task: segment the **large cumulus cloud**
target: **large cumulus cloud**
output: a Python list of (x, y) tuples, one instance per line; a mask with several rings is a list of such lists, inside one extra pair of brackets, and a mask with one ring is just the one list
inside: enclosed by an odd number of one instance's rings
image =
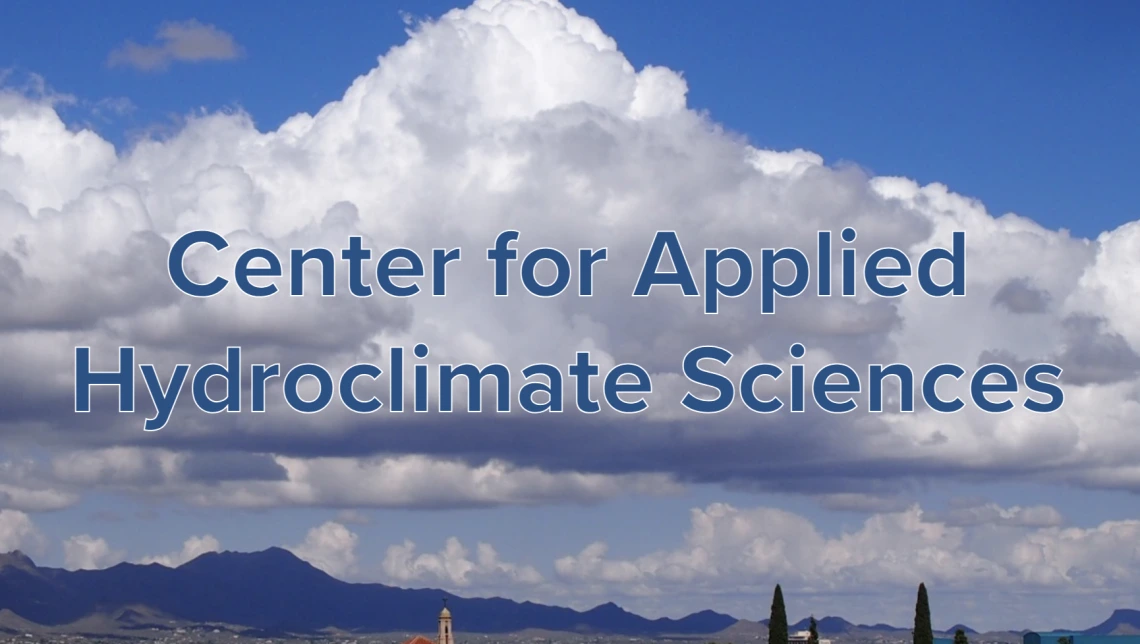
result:
[[(481, 0), (418, 27), (334, 102), (263, 133), (241, 112), (193, 117), (178, 133), (118, 151), (94, 132), (68, 130), (50, 103), (7, 91), (0, 99), (0, 423), (13, 444), (47, 445), (55, 460), (3, 472), (7, 494), (26, 508), (65, 503), (78, 485), (136, 486), (210, 503), (368, 505), (506, 503), (593, 498), (689, 480), (821, 494), (875, 494), (917, 477), (1018, 476), (1135, 489), (1140, 442), (1129, 430), (1138, 419), (1134, 276), (1140, 228), (1132, 224), (1087, 241), (1016, 215), (992, 216), (982, 204), (943, 187), (828, 165), (813, 152), (758, 150), (688, 105), (682, 75), (656, 66), (636, 70), (595, 22), (551, 1)], [(336, 371), (358, 361), (383, 361), (389, 347), (430, 344), (430, 362), (569, 363), (577, 350), (589, 350), (602, 367), (636, 361), (654, 374), (651, 410), (639, 415), (353, 414), (335, 407), (311, 417), (284, 410), (279, 388), (270, 390), (270, 413), (205, 415), (184, 396), (165, 430), (144, 435), (141, 416), (114, 414), (114, 396), (99, 392), (92, 414), (73, 415), (73, 348), (90, 345), (98, 370), (114, 367), (117, 347), (131, 345), (167, 379), (174, 364), (222, 361), (228, 344), (246, 347), (245, 362), (320, 363)], [(945, 360), (970, 367), (995, 355), (1012, 364), (1051, 359), (1075, 370), (1064, 409), (1054, 414), (919, 413), (759, 415), (737, 410), (706, 418), (681, 410), (680, 358), (692, 346), (715, 343), (736, 353), (729, 375), (758, 360), (786, 364), (793, 340), (807, 344), (806, 365), (907, 362), (917, 370)], [(895, 299), (805, 297), (778, 302), (778, 314), (761, 318), (755, 293), (723, 303), (720, 315), (705, 316), (695, 300), (664, 292), (636, 299), (629, 294), (655, 230), (677, 230), (691, 258), (707, 247), (813, 247), (816, 231), (855, 226), (861, 255), (888, 244), (916, 255), (963, 229), (968, 237), (968, 297), (935, 299), (917, 292)], [(165, 255), (178, 235), (201, 227), (226, 235), (230, 249), (190, 254), (187, 269), (201, 276), (228, 273), (242, 249), (340, 248), (355, 234), (370, 248), (462, 248), (462, 261), (449, 272), (447, 297), (320, 297), (316, 265), (308, 266), (305, 297), (250, 298), (232, 289), (206, 300), (180, 295), (166, 276)], [(520, 248), (609, 248), (593, 297), (533, 298), (515, 286), (509, 299), (493, 298), (485, 250), (504, 229), (521, 230)], [(344, 491), (355, 470), (377, 482), (368, 494)], [(409, 470), (428, 491), (399, 487)], [(76, 447), (101, 450), (64, 466)]]

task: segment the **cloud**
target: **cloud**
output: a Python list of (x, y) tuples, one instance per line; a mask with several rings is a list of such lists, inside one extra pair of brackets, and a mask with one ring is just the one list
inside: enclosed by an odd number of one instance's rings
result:
[(25, 513), (17, 510), (7, 509), (0, 509), (0, 552), (9, 552), (15, 550), (28, 550), (34, 553), (42, 550), (44, 543), (44, 538), (30, 517)]
[(16, 510), (35, 511), (48, 511), (64, 509), (73, 505), (79, 500), (79, 494), (72, 492), (68, 492), (52, 489), (29, 489), (24, 487), (0, 484), (0, 505)]
[(357, 535), (342, 524), (330, 521), (309, 530), (302, 544), (287, 548), (298, 557), (329, 574), (342, 579), (354, 575), (357, 568), (357, 557), (356, 550), (359, 539)]
[(266, 454), (247, 454), (239, 453), (191, 453), (181, 464), (181, 473), (190, 481), (218, 482), (223, 481), (264, 481), (287, 480), (288, 476), (287, 470), (271, 456)]
[(336, 522), (343, 524), (356, 525), (366, 525), (371, 523), (371, 518), (366, 514), (357, 510), (347, 509), (337, 513), (336, 518)]
[(593, 503), (628, 494), (663, 495), (677, 492), (681, 487), (664, 475), (606, 475), (571, 472), (551, 473), (535, 468), (519, 468), (495, 459), (474, 467), (461, 461), (416, 455), (364, 458), (296, 458), (264, 454), (215, 454), (123, 447), (60, 454), (51, 462), (47, 481), (63, 488), (133, 491), (161, 497), (179, 498), (196, 505), (247, 508), (265, 508), (281, 506), (306, 506), (351, 508), (450, 508), (559, 503)]
[(878, 513), (887, 512), (896, 512), (909, 507), (910, 503), (902, 498), (859, 493), (833, 493), (819, 496), (818, 500), (821, 506), (829, 510)]
[[(1132, 430), (1140, 419), (1140, 378), (1130, 357), (1140, 345), (1140, 310), (1133, 295), (1140, 225), (1130, 223), (1090, 241), (1045, 228), (1020, 215), (992, 216), (981, 203), (940, 184), (869, 175), (854, 166), (830, 166), (814, 152), (759, 150), (689, 105), (683, 76), (661, 67), (635, 68), (596, 23), (554, 2), (482, 1), (414, 27), (408, 40), (315, 114), (300, 114), (264, 133), (242, 112), (195, 115), (173, 136), (142, 141), (121, 151), (91, 131), (67, 127), (51, 101), (11, 91), (0, 93), (0, 402), (5, 440), (37, 446), (50, 434), (50, 462), (9, 479), (14, 488), (75, 496), (88, 488), (175, 496), (198, 504), (237, 507), (457, 507), (587, 502), (702, 483), (811, 495), (837, 504), (884, 497), (917, 481), (998, 477), (1140, 491), (1140, 440)], [(212, 415), (198, 412), (184, 394), (167, 429), (145, 435), (140, 426), (150, 410), (140, 377), (136, 414), (116, 414), (114, 392), (96, 391), (91, 414), (74, 415), (74, 346), (91, 346), (95, 369), (113, 369), (119, 346), (131, 346), (166, 379), (175, 365), (224, 361), (227, 345), (243, 345), (245, 364), (318, 362), (337, 372), (359, 361), (385, 364), (391, 346), (430, 345), (427, 363), (568, 364), (585, 349), (603, 368), (634, 361), (653, 373), (649, 412), (639, 414), (414, 413), (359, 415), (337, 407), (309, 417), (283, 408), (279, 379), (268, 390), (268, 412)], [(969, 366), (992, 354), (1020, 363), (1054, 355), (1091, 369), (1107, 353), (1126, 358), (1105, 373), (1090, 371), (1066, 383), (1066, 406), (1054, 414), (915, 413), (758, 415), (737, 408), (711, 417), (684, 412), (677, 403), (690, 387), (679, 371), (688, 348), (713, 341), (735, 353), (724, 373), (737, 379), (753, 361), (789, 365), (788, 346), (803, 341), (808, 374), (827, 363), (909, 363), (917, 371), (947, 360)], [(823, 298), (810, 295), (779, 302), (778, 315), (761, 317), (756, 293), (725, 301), (718, 316), (705, 315), (696, 301), (663, 292), (631, 299), (632, 284), (656, 230), (677, 230), (691, 258), (704, 248), (813, 247), (817, 230), (855, 226), (860, 257), (880, 246), (898, 247), (914, 257), (960, 230), (967, 232), (969, 297)], [(228, 275), (245, 249), (339, 248), (354, 234), (369, 248), (462, 248), (462, 264), (449, 272), (447, 297), (320, 297), (316, 264), (305, 267), (307, 296), (251, 298), (232, 289), (205, 300), (178, 294), (166, 274), (169, 247), (182, 233), (202, 226), (226, 235), (231, 246), (221, 253), (194, 251), (185, 263), (197, 276)], [(510, 298), (494, 298), (485, 253), (498, 231), (519, 228), (521, 253), (540, 247), (609, 249), (592, 297), (531, 298), (514, 285)], [(385, 397), (391, 383), (387, 375), (357, 387)], [(786, 394), (786, 385), (764, 384), (758, 394)], [(335, 283), (346, 284), (344, 262), (337, 262)], [(409, 357), (403, 382), (413, 382)]]
[(389, 546), (383, 562), (383, 570), (386, 576), (393, 581), (401, 584), (418, 583), (442, 584), (446, 587), (458, 589), (477, 585), (481, 587), (494, 586), (523, 586), (539, 584), (544, 579), (537, 569), (528, 565), (521, 565), (503, 561), (496, 550), (488, 543), (477, 543), (474, 559), (456, 536), (447, 539), (444, 548), (437, 553), (416, 554), (416, 543), (406, 539), (402, 544)]
[(915, 587), (923, 581), (932, 592), (936, 628), (962, 621), (980, 629), (1040, 628), (1052, 624), (1091, 624), (1098, 612), (1135, 602), (1132, 588), (1140, 572), (1132, 552), (1140, 520), (1109, 521), (1090, 527), (1045, 526), (1049, 512), (975, 502), (952, 502), (951, 509), (988, 508), (956, 526), (942, 513), (929, 513), (917, 505), (871, 515), (858, 524), (830, 530), (805, 516), (772, 507), (738, 507), (718, 502), (691, 511), (689, 529), (676, 546), (640, 553), (625, 546), (623, 556), (613, 555), (606, 541), (597, 541), (554, 561), (555, 577), (538, 591), (588, 607), (599, 597), (617, 598), (624, 607), (650, 615), (678, 615), (712, 606), (741, 618), (760, 619), (767, 615), (755, 598), (769, 597), (774, 583), (782, 584), (792, 620), (819, 614), (837, 614), (868, 623), (881, 622), (903, 626), (912, 618)]
[(1057, 509), (1047, 505), (1024, 507), (1018, 506), (1004, 508), (994, 503), (982, 504), (954, 507), (945, 513), (935, 515), (935, 519), (948, 525), (959, 526), (997, 525), (1002, 526), (1044, 527), (1061, 526), (1065, 520)]
[[(1016, 597), (1024, 609), (1036, 604), (1034, 618), (1043, 620), (1051, 608), (1049, 596), (1069, 598), (1063, 614), (1087, 620), (1088, 603), (1072, 604), (1073, 595), (1116, 602), (1140, 576), (1140, 565), (1131, 557), (1140, 520), (1108, 521), (1092, 528), (1060, 527), (1053, 508), (1003, 508), (989, 503), (973, 513), (952, 513), (949, 518), (924, 512), (919, 506), (870, 516), (861, 524), (828, 536), (807, 517), (769, 507), (742, 508), (716, 503), (692, 510), (689, 530), (680, 545), (630, 558), (610, 557), (608, 545), (600, 540), (555, 561), (555, 570), (561, 582), (604, 594), (619, 593), (645, 603), (655, 597), (686, 598), (690, 606), (706, 605), (712, 600), (727, 609), (736, 598), (768, 593), (777, 581), (790, 593), (823, 610), (834, 598), (867, 593), (879, 598), (890, 595), (904, 596), (922, 581), (936, 590), (944, 615), (966, 615), (966, 602), (984, 588)], [(859, 619), (893, 618), (881, 607), (867, 606)], [(1005, 629), (1016, 625), (1002, 622)]]
[(1049, 292), (1036, 287), (1026, 278), (1015, 278), (1007, 282), (999, 288), (992, 298), (993, 305), (1003, 307), (1013, 313), (1023, 314), (1036, 313), (1046, 313), (1049, 302)]
[(157, 563), (170, 568), (175, 568), (194, 559), (203, 554), (210, 552), (217, 552), (221, 550), (221, 545), (215, 537), (209, 534), (201, 536), (192, 536), (185, 541), (180, 550), (163, 555), (143, 557), (139, 562), (143, 564)]
[(184, 62), (223, 61), (236, 59), (243, 55), (243, 49), (237, 44), (232, 35), (214, 26), (191, 19), (180, 22), (166, 22), (158, 29), (154, 44), (141, 45), (130, 40), (111, 52), (107, 61), (108, 66), (129, 66), (144, 71), (160, 71), (165, 69), (173, 62)]
[(78, 491), (68, 489), (45, 470), (42, 463), (30, 458), (12, 459), (0, 462), (0, 507), (32, 512), (60, 510), (72, 506), (80, 499)]
[(287, 482), (228, 486), (201, 491), (190, 498), (201, 504), (246, 506), (305, 505), (375, 507), (419, 507), (446, 508), (598, 501), (637, 491), (651, 492), (654, 484), (670, 489), (670, 481), (648, 476), (614, 476), (567, 473), (553, 474), (530, 468), (519, 469), (497, 460), (474, 467), (455, 461), (448, 461), (413, 455), (389, 458), (365, 459), (278, 459), (289, 473)]
[(137, 448), (125, 447), (116, 447), (107, 449), (70, 452), (56, 456), (51, 463), (53, 475), (59, 481), (87, 486), (97, 484), (111, 485), (122, 484), (145, 486), (160, 483), (166, 476), (164, 469), (169, 467), (170, 460), (166, 459), (165, 467), (162, 459), (158, 457), (151, 458), (149, 454)]
[(112, 549), (106, 540), (102, 538), (97, 538), (87, 534), (83, 534), (70, 537), (63, 542), (64, 560), (65, 567), (72, 570), (82, 570), (103, 569), (123, 561), (126, 555), (124, 551)]
[(33, 72), (10, 69), (0, 69), (0, 93), (13, 93), (53, 107), (59, 117), (68, 123), (70, 129), (74, 130), (97, 129), (91, 124), (96, 123), (103, 125), (128, 117), (135, 112), (136, 107), (130, 99), (122, 96), (110, 96), (98, 98), (80, 97), (56, 90), (50, 86), (44, 77)]
[(108, 97), (93, 102), (90, 107), (93, 116), (100, 117), (107, 120), (113, 117), (120, 117), (130, 114), (135, 111), (137, 106), (127, 97)]
[(1049, 355), (1034, 359), (1020, 359), (1006, 351), (985, 351), (979, 358), (979, 364), (986, 362), (1002, 362), (1018, 369), (1024, 369), (1034, 363), (1047, 360), (1063, 369), (1066, 382), (1078, 385), (1100, 384), (1105, 385), (1133, 380), (1140, 372), (1140, 357), (1124, 337), (1112, 328), (1108, 321), (1102, 317), (1089, 314), (1074, 314), (1061, 320), (1062, 332), (1058, 348)]
[(960, 529), (925, 521), (917, 505), (903, 512), (873, 515), (858, 529), (830, 539), (821, 534), (808, 519), (786, 511), (772, 508), (739, 509), (726, 504), (716, 504), (692, 511), (690, 530), (681, 548), (648, 554), (633, 560), (608, 560), (604, 543), (594, 543), (576, 555), (558, 559), (555, 569), (563, 578), (587, 582), (594, 581), (629, 586), (637, 590), (677, 586), (722, 588), (731, 585), (744, 589), (778, 579), (811, 592), (844, 590), (865, 586), (915, 586), (922, 581), (949, 584), (1003, 581), (1007, 573), (1001, 567), (963, 549), (963, 534)]
[(88, 516), (89, 520), (112, 523), (117, 523), (125, 521), (126, 517), (119, 512), (107, 509), (103, 509), (90, 513)]

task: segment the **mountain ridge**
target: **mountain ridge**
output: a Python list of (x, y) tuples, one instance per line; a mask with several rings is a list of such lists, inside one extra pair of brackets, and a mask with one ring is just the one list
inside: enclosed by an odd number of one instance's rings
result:
[(37, 566), (25, 555), (13, 553), (0, 557), (0, 608), (33, 623), (51, 627), (74, 623), (94, 615), (105, 615), (142, 606), (173, 619), (196, 623), (222, 623), (270, 632), (314, 633), (330, 628), (361, 632), (419, 632), (432, 629), (442, 598), (463, 619), (463, 631), (478, 633), (510, 632), (528, 629), (623, 635), (697, 635), (722, 631), (738, 621), (734, 617), (706, 610), (677, 619), (641, 617), (609, 602), (585, 611), (501, 598), (464, 598), (439, 589), (406, 589), (372, 583), (351, 583), (336, 579), (280, 547), (251, 553), (229, 551), (206, 553), (173, 569), (157, 564), (121, 563), (105, 569), (72, 571)]
[[(335, 578), (282, 548), (275, 547), (255, 552), (207, 552), (173, 569), (159, 564), (120, 563), (102, 570), (69, 570), (38, 566), (20, 550), (0, 555), (0, 611), (19, 625), (25, 622), (51, 628), (103, 620), (127, 629), (168, 628), (160, 623), (227, 624), (269, 634), (319, 632), (331, 629), (353, 632), (431, 632), (442, 599), (447, 598), (462, 630), (473, 633), (504, 633), (531, 630), (634, 636), (689, 635), (715, 635), (730, 631), (767, 631), (767, 620), (752, 622), (707, 609), (678, 618), (645, 618), (609, 601), (584, 611), (526, 601), (518, 602), (503, 598), (461, 597), (443, 590), (427, 588), (400, 588), (377, 583), (352, 583)], [(1077, 634), (1096, 635), (1140, 633), (1140, 610), (1116, 609), (1108, 619)], [(908, 632), (910, 628), (882, 624), (856, 624), (836, 615), (816, 620), (821, 636), (858, 632)], [(972, 636), (979, 631), (957, 623), (941, 633), (951, 634), (959, 627)], [(790, 630), (808, 630), (809, 617), (790, 624)]]
[(1116, 609), (1105, 621), (1080, 633), (1086, 635), (1112, 635), (1135, 634), (1140, 633), (1140, 611), (1132, 609)]

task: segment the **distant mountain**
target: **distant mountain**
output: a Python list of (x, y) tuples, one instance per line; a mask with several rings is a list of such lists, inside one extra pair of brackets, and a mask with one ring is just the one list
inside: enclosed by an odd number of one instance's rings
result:
[[(843, 634), (855, 628), (855, 625), (840, 617), (828, 616), (817, 620), (817, 631), (821, 634)], [(808, 630), (810, 625), (810, 616), (788, 626), (790, 631)]]
[(7, 610), (21, 619), (48, 626), (71, 624), (95, 616), (120, 626), (156, 623), (153, 615), (195, 623), (222, 623), (273, 633), (312, 633), (328, 628), (362, 632), (432, 632), (443, 597), (455, 614), (457, 630), (474, 633), (505, 633), (528, 629), (639, 636), (664, 635), (702, 635), (722, 631), (738, 621), (733, 617), (707, 610), (678, 619), (647, 619), (609, 603), (584, 611), (497, 598), (462, 598), (434, 589), (403, 589), (377, 584), (355, 584), (337, 580), (279, 547), (252, 553), (207, 553), (173, 570), (158, 564), (143, 565), (123, 563), (104, 570), (70, 571), (39, 567), (19, 551), (0, 556), (0, 611)]
[(29, 557), (19, 550), (16, 550), (11, 552), (0, 554), (0, 570), (10, 568), (27, 572), (34, 574), (37, 569), (35, 564)]
[(897, 627), (882, 623), (878, 623), (873, 625), (868, 625), (860, 624), (855, 627), (862, 630), (889, 632), (909, 632), (911, 629), (907, 627)]
[(1128, 609), (1119, 609), (1114, 611), (1110, 617), (1102, 623), (1080, 632), (1086, 635), (1119, 635), (1140, 633), (1140, 611)]
[[(880, 633), (896, 633), (909, 632), (911, 627), (898, 627), (883, 623), (869, 624), (854, 624), (842, 617), (828, 616), (817, 619), (817, 630), (822, 635), (839, 635), (862, 631), (870, 631)], [(799, 631), (808, 630), (810, 625), (810, 616), (789, 625), (789, 631)], [(964, 625), (958, 624), (944, 631), (937, 632), (953, 634), (957, 629), (961, 628), (968, 634), (979, 634), (976, 630)], [(768, 625), (768, 620), (763, 620), (762, 624)]]

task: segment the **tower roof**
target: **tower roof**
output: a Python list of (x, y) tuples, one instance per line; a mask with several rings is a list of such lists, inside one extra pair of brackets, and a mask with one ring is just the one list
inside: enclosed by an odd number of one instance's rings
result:
[(444, 618), (451, 618), (451, 614), (449, 610), (445, 605), (444, 607), (441, 611), (439, 616), (441, 619)]

